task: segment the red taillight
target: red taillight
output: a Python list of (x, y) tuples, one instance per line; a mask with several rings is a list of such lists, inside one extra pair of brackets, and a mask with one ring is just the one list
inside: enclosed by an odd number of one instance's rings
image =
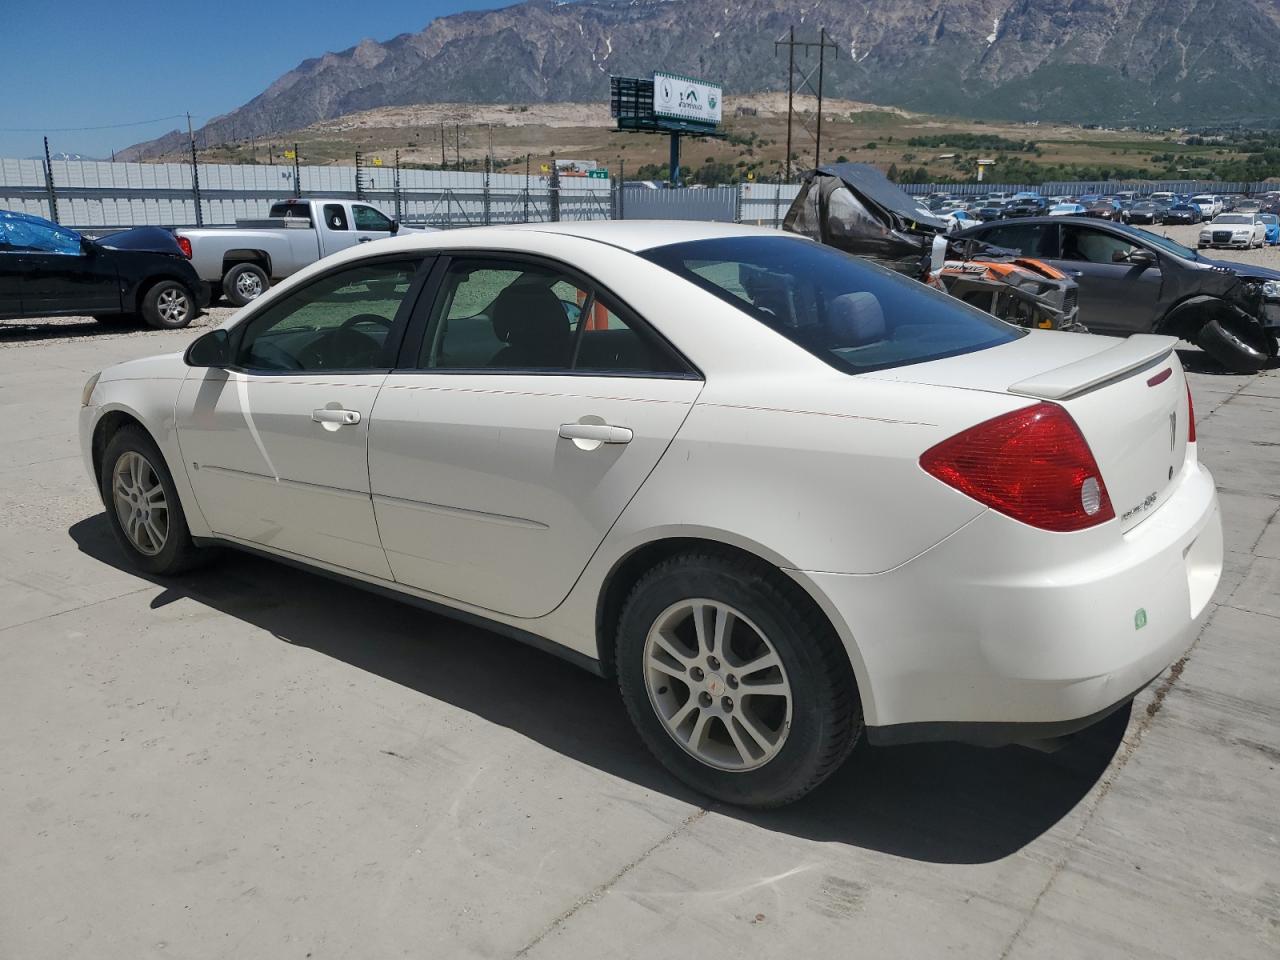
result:
[(1087, 443), (1074, 420), (1062, 407), (1049, 403), (1042, 403), (988, 420), (939, 443), (921, 455), (920, 463), (923, 469), (946, 484), (1008, 516), (1038, 528), (1058, 532), (1078, 531), (1111, 520), (1115, 516), (1102, 475)]
[(192, 248), (190, 240), (184, 236), (178, 235), (176, 238), (177, 243), (186, 259), (191, 259), (192, 255)]
[(1190, 388), (1188, 383), (1187, 388), (1188, 410), (1188, 443), (1196, 443), (1196, 429), (1194, 408)]

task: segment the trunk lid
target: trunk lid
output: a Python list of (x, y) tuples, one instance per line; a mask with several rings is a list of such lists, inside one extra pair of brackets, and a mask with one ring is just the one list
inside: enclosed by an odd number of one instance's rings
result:
[(1018, 341), (972, 354), (869, 374), (878, 378), (1007, 394), (1060, 404), (1073, 417), (1093, 451), (1122, 530), (1130, 530), (1160, 507), (1172, 492), (1185, 460), (1189, 423), (1187, 388), (1180, 362), (1174, 354), (1175, 338), (1141, 334), (1125, 339), (1034, 330)]

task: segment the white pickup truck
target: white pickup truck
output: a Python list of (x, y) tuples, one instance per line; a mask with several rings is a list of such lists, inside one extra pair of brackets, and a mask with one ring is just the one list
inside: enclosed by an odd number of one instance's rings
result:
[(272, 204), (266, 220), (237, 220), (235, 227), (179, 228), (175, 232), (179, 245), (185, 250), (200, 278), (210, 285), (213, 303), (222, 295), (235, 306), (242, 306), (257, 298), (271, 285), (323, 257), (357, 244), (391, 236), (401, 229), (399, 223), (368, 204), (357, 201), (330, 199), (289, 199)]

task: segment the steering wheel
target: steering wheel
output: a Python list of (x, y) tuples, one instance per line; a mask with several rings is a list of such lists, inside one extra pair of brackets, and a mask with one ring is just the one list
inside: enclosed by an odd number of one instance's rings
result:
[(383, 344), (368, 334), (355, 329), (359, 324), (372, 323), (382, 327), (389, 332), (393, 324), (392, 320), (382, 316), (370, 313), (362, 313), (354, 316), (345, 321), (329, 336), (325, 345), (325, 355), (331, 367), (354, 367), (363, 366), (373, 362), (382, 348)]

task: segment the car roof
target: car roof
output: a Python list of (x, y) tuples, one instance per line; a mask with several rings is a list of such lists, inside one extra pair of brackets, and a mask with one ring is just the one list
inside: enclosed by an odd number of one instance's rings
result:
[(491, 238), (494, 244), (500, 246), (504, 238), (509, 242), (513, 234), (544, 233), (575, 237), (598, 242), (633, 252), (638, 252), (676, 243), (741, 236), (763, 236), (805, 239), (770, 227), (758, 227), (726, 223), (676, 220), (598, 220), (594, 221), (566, 221), (467, 228), (414, 235), (401, 235), (414, 246), (432, 248), (450, 245), (449, 237), (466, 233), (468, 246), (474, 246), (478, 237)]

